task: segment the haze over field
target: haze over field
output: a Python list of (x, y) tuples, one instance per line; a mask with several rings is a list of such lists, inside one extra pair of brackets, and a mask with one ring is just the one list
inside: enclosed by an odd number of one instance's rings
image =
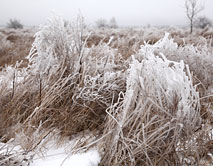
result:
[[(89, 0), (0, 0), (0, 166), (100, 166), (139, 166), (143, 165), (147, 166), (202, 165), (208, 166), (213, 164), (213, 48), (213, 0)], [(204, 1), (204, 7), (198, 3)]]
[[(185, 14), (184, 4), (184, 0), (142, 0), (59, 0), (15, 0), (0, 0), (0, 25), (5, 25), (10, 18), (15, 18), (21, 21), (25, 25), (37, 25), (42, 24), (46, 22), (46, 18), (50, 16), (53, 10), (56, 12), (61, 14), (65, 19), (70, 20), (77, 15), (80, 11), (85, 18), (87, 23), (91, 24), (95, 22), (97, 19), (102, 18), (109, 20), (110, 18), (115, 17), (117, 22), (120, 26), (132, 26), (149, 25), (147, 24), (156, 25), (187, 25), (188, 21)], [(213, 1), (211, 0), (204, 0), (205, 10), (200, 13), (201, 17), (204, 15), (212, 20), (213, 20), (213, 9), (212, 11)]]

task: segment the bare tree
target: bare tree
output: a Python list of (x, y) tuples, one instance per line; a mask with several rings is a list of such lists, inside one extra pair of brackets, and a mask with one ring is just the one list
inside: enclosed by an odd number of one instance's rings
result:
[(108, 24), (106, 20), (104, 19), (100, 19), (96, 21), (96, 26), (99, 28), (104, 28), (108, 27)]
[(204, 9), (204, 5), (201, 5), (199, 2), (198, 4), (199, 0), (185, 0), (185, 7), (188, 20), (189, 18), (190, 24), (190, 33), (192, 33), (193, 32), (194, 22), (198, 14)]
[(109, 20), (109, 24), (110, 28), (118, 28), (118, 27), (115, 17), (112, 17), (110, 21)]
[(8, 24), (7, 22), (7, 26), (8, 28), (19, 29), (23, 29), (23, 24), (21, 24), (19, 20), (15, 19), (11, 19), (10, 19)]

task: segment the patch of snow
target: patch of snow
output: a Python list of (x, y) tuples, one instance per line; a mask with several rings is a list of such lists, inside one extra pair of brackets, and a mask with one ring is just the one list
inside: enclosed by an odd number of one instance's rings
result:
[[(6, 144), (0, 142), (0, 154), (5, 155), (11, 155), (11, 157), (15, 157), (12, 159), (19, 161), (21, 161), (23, 165), (26, 165), (31, 164), (28, 166), (98, 166), (98, 163), (99, 165), (101, 159), (100, 155), (96, 149), (94, 148), (86, 152), (79, 153), (73, 154), (70, 152), (74, 149), (72, 149), (73, 141), (64, 144), (58, 147), (54, 141), (50, 141), (45, 147), (46, 151), (42, 151), (45, 149), (36, 153), (33, 152), (29, 154), (24, 154), (22, 147), (18, 145), (14, 145), (12, 141)], [(25, 158), (28, 159), (29, 157), (30, 162), (27, 164), (23, 163)], [(1, 161), (0, 164), (1, 166)]]
[(94, 149), (84, 153), (73, 154), (73, 155), (70, 154), (65, 151), (66, 148), (62, 147), (58, 148), (54, 147), (48, 150), (43, 157), (35, 156), (33, 161), (32, 166), (98, 166), (99, 163), (101, 158), (97, 150)]

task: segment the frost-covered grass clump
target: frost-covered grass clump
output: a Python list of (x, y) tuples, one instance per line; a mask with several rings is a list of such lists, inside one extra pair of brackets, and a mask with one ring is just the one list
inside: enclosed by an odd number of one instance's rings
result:
[[(35, 39), (33, 46), (27, 59), (29, 62), (27, 67), (22, 68), (9, 66), (2, 71), (1, 101), (1, 129), (0, 133), (5, 136), (5, 141), (15, 137), (15, 133), (22, 133), (23, 137), (22, 145), (30, 151), (33, 146), (28, 143), (32, 141), (30, 136), (37, 130), (46, 130), (45, 134), (41, 136), (38, 135), (38, 139), (40, 140), (55, 130), (59, 131), (62, 141), (64, 137), (73, 137), (79, 133), (90, 132), (94, 132), (95, 136), (102, 129), (106, 113), (105, 109), (109, 107), (117, 98), (119, 92), (124, 90), (125, 86), (125, 66), (121, 57), (116, 50), (111, 48), (108, 43), (103, 43), (97, 46), (90, 48), (87, 47), (86, 42), (90, 34), (84, 27), (83, 19), (80, 16), (77, 21), (72, 24), (65, 25), (62, 18), (56, 16), (50, 21), (49, 25), (42, 27), (40, 31), (35, 34)], [(83, 35), (87, 37), (86, 39), (83, 39)]]
[(188, 67), (183, 61), (177, 62), (168, 60), (163, 54), (156, 56), (154, 52), (155, 48), (163, 46), (162, 40), (154, 45), (144, 45), (137, 55), (137, 59), (133, 55), (128, 71), (126, 91), (125, 93), (121, 93), (118, 102), (113, 105), (107, 110), (108, 114), (108, 118), (105, 129), (105, 134), (111, 133), (103, 140), (103, 144), (105, 151), (105, 155), (103, 159), (103, 163), (111, 163), (112, 166), (117, 164), (122, 165), (164, 165), (167, 163), (170, 165), (174, 163), (185, 163), (177, 158), (178, 153), (176, 150), (179, 141), (186, 141), (188, 137), (193, 134), (200, 125), (201, 121), (199, 111), (200, 113), (200, 107), (199, 94), (192, 82), (192, 77)]
[(178, 44), (174, 42), (174, 39), (170, 38), (168, 33), (167, 35), (156, 43), (154, 48), (153, 48), (156, 54), (158, 54), (162, 53), (169, 59), (174, 61), (178, 61), (183, 60), (187, 65), (188, 63), (191, 72), (193, 72), (193, 81), (202, 84), (201, 86), (206, 90), (208, 89), (211, 84), (212, 86), (213, 73), (213, 69), (212, 62), (213, 64), (212, 57), (212, 52), (213, 54), (211, 47), (209, 48), (208, 44), (204, 45), (200, 45), (194, 46), (190, 44), (182, 46), (178, 46)]

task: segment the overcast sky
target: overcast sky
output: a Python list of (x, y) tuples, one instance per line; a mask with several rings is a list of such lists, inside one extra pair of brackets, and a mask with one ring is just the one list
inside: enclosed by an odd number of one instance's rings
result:
[[(187, 25), (187, 20), (186, 16), (184, 12), (184, 0), (0, 0), (0, 25), (6, 25), (6, 24), (10, 18), (15, 18), (21, 21), (25, 25), (37, 25), (46, 23), (47, 18), (51, 16), (51, 11), (58, 13), (68, 20), (72, 20), (80, 11), (88, 24), (93, 24), (97, 19), (102, 18), (108, 20), (113, 17), (115, 17), (118, 24), (122, 26), (127, 26), (154, 25)], [(202, 0), (205, 1), (205, 9), (200, 15), (204, 15), (213, 20), (213, 0)]]

